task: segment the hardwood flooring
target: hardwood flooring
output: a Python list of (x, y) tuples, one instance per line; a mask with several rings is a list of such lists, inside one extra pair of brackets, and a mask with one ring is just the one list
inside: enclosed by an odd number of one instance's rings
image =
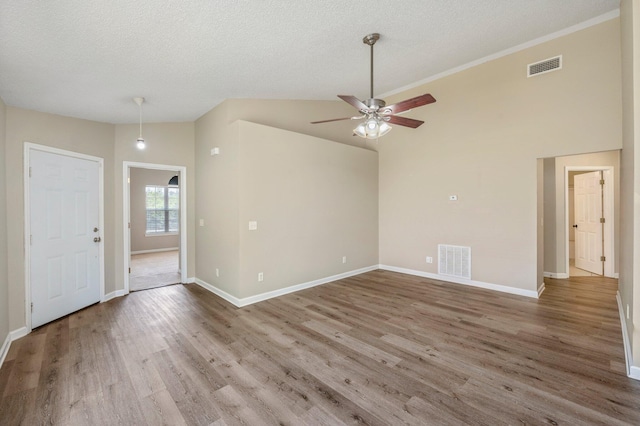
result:
[(67, 425), (251, 425), (432, 424), (436, 425), (599, 424), (640, 424), (640, 383), (624, 376), (623, 346), (615, 296), (617, 281), (590, 277), (547, 281), (547, 290), (537, 300), (384, 271), (375, 271), (238, 309), (196, 285), (177, 285), (138, 292), (86, 309), (42, 327), (13, 343), (0, 373), (0, 423), (4, 425), (62, 424)]

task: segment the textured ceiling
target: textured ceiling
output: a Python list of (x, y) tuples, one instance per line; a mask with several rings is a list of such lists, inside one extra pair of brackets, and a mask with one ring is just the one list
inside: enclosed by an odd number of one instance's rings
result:
[(367, 99), (369, 87), (369, 48), (360, 41), (367, 33), (380, 32), (382, 37), (375, 47), (375, 94), (387, 93), (448, 70), (618, 9), (619, 0), (371, 0), (365, 1), (325, 0), (135, 0), (0, 0), (0, 97), (9, 105), (68, 116), (115, 123), (137, 122), (137, 107), (131, 98), (143, 95), (147, 100), (143, 107), (144, 121), (193, 121), (227, 98), (317, 99), (333, 100), (337, 94), (350, 94)]

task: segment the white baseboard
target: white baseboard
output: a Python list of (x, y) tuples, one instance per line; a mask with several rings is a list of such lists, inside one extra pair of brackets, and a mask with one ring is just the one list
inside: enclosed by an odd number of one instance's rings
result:
[(30, 333), (30, 332), (26, 326), (15, 330), (11, 331), (7, 336), (3, 344), (0, 348), (0, 367), (1, 367), (7, 355), (10, 348), (11, 342), (12, 342), (20, 338), (25, 336)]
[(30, 330), (25, 326), (10, 332), (11, 340), (12, 341), (14, 341), (29, 334)]
[(626, 365), (626, 372), (628, 377), (640, 380), (640, 368), (632, 365), (633, 360), (631, 346), (625, 318), (625, 311), (622, 303), (621, 296), (618, 290), (616, 294), (616, 299), (618, 307), (621, 324), (622, 333), (624, 350)]
[(190, 277), (186, 280), (185, 284), (191, 284), (196, 282), (196, 278), (194, 277)]
[(153, 249), (147, 250), (131, 251), (131, 255), (141, 254), (152, 253), (164, 252), (171, 251), (178, 251), (180, 247), (172, 247), (170, 248)]
[(378, 269), (378, 265), (375, 265), (363, 268), (303, 283), (276, 290), (244, 298), (238, 298), (216, 287), (195, 277), (195, 283), (219, 296), (238, 307), (242, 307), (280, 296), (335, 281)]
[(570, 277), (571, 276), (567, 273), (546, 272), (545, 272), (543, 272), (543, 276), (545, 277), (557, 279), (566, 279)]
[(614, 273), (613, 276), (613, 278), (618, 279), (619, 279), (619, 273)]
[(632, 366), (631, 365), (630, 370), (628, 376), (629, 377), (636, 380), (640, 380), (640, 367)]
[(544, 281), (543, 281), (539, 286), (537, 290), (538, 294), (538, 299), (544, 291), (546, 287), (546, 285)]
[(538, 298), (539, 296), (538, 290), (529, 290), (478, 281), (461, 278), (445, 275), (436, 274), (427, 272), (402, 268), (386, 265), (379, 265), (379, 269), (380, 269), (428, 278), (465, 285), (513, 294), (534, 298)]
[(11, 343), (11, 335), (9, 332), (6, 337), (4, 342), (0, 348), (0, 368), (1, 368), (4, 361), (9, 350)]
[(102, 303), (106, 302), (117, 297), (119, 297), (123, 296), (127, 294), (125, 291), (126, 290), (116, 290), (116, 291), (105, 294), (105, 295), (102, 301), (100, 302)]

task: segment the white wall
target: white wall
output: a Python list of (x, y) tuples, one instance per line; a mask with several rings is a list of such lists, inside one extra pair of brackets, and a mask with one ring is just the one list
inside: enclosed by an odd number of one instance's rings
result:
[(158, 250), (179, 247), (179, 234), (173, 235), (160, 235), (146, 236), (146, 185), (167, 186), (168, 182), (178, 172), (172, 171), (137, 168), (130, 168), (130, 220), (131, 224), (130, 235), (131, 252), (148, 251)]

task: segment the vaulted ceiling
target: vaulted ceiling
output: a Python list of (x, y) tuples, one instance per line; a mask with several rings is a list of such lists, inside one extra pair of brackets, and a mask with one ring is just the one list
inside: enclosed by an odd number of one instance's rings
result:
[(227, 98), (296, 99), (333, 100), (337, 94), (351, 94), (367, 99), (369, 88), (369, 48), (361, 42), (364, 35), (378, 31), (382, 36), (375, 48), (375, 67), (376, 95), (387, 93), (473, 61), (617, 10), (619, 0), (369, 0), (365, 2), (337, 0), (190, 0), (100, 0), (20, 1), (0, 0), (0, 96), (8, 105), (69, 116), (113, 123), (137, 122), (137, 107), (131, 98), (143, 95), (145, 121), (193, 121)]

